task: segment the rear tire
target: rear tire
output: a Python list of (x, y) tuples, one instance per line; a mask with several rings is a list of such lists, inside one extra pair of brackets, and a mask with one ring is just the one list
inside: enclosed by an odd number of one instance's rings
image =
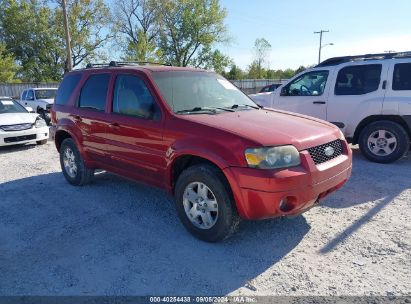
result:
[(76, 146), (74, 142), (71, 138), (66, 138), (62, 143), (60, 149), (60, 162), (63, 173), (64, 176), (69, 183), (76, 186), (81, 186), (91, 182), (94, 175), (94, 170), (86, 167), (79, 151)]
[(223, 174), (216, 168), (210, 165), (204, 164), (200, 164), (188, 168), (182, 172), (177, 181), (175, 190), (176, 198), (176, 207), (179, 218), (187, 230), (196, 237), (207, 242), (217, 242), (228, 238), (236, 229), (240, 221), (229, 186), (225, 180)]
[(391, 163), (403, 157), (409, 149), (410, 145), (410, 139), (405, 129), (400, 125), (392, 121), (377, 121), (371, 123), (364, 127), (359, 136), (359, 146), (361, 151), (366, 158), (374, 162), (383, 163)]

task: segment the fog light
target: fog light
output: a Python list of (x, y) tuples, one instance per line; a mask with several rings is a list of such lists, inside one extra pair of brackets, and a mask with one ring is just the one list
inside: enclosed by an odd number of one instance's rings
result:
[(287, 197), (286, 197), (281, 200), (280, 200), (279, 204), (279, 208), (283, 213), (289, 212), (294, 209), (294, 207), (293, 203), (289, 201)]

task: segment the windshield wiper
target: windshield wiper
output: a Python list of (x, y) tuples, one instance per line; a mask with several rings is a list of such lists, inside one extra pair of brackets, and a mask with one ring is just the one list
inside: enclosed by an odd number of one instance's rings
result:
[(262, 108), (257, 105), (254, 106), (245, 104), (235, 104), (231, 106), (231, 109), (236, 109), (240, 107), (247, 107), (257, 109)]
[(177, 111), (174, 113), (179, 114), (186, 114), (195, 113), (199, 114), (206, 113), (210, 113), (214, 114), (217, 112), (216, 109), (207, 107), (195, 107), (191, 109), (186, 109)]

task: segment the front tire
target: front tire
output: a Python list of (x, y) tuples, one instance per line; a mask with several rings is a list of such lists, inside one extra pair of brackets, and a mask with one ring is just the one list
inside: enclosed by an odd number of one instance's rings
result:
[(185, 228), (196, 237), (207, 242), (216, 242), (228, 238), (235, 230), (239, 223), (239, 217), (237, 213), (230, 189), (222, 173), (216, 168), (210, 165), (205, 164), (201, 164), (190, 167), (182, 172), (178, 179), (175, 190), (176, 198), (176, 207), (178, 215)]
[(395, 161), (404, 156), (409, 149), (410, 141), (407, 133), (403, 127), (397, 123), (390, 121), (377, 121), (369, 124), (361, 131), (359, 138), (359, 146), (361, 151), (366, 158), (374, 162), (383, 163), (390, 163)]
[(94, 170), (86, 167), (79, 151), (76, 146), (74, 142), (71, 138), (66, 138), (62, 143), (60, 149), (60, 162), (63, 174), (67, 181), (71, 184), (77, 186), (85, 185), (91, 181), (94, 175)]

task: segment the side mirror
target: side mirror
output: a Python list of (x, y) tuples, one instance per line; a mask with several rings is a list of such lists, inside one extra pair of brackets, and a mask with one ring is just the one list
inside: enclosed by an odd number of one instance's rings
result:
[(288, 96), (288, 92), (287, 87), (282, 87), (281, 90), (280, 96)]
[(32, 107), (25, 107), (26, 110), (30, 113), (35, 113), (35, 112)]

